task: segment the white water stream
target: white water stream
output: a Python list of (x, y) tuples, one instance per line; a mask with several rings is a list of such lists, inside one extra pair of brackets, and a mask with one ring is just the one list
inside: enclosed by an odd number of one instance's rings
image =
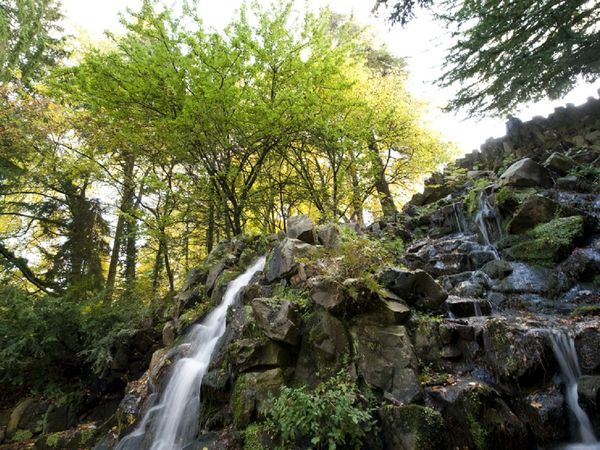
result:
[(494, 244), (495, 241), (503, 237), (500, 215), (496, 208), (490, 203), (486, 190), (480, 191), (478, 202), (478, 210), (476, 214), (475, 221), (483, 238), (485, 244), (495, 249)]
[(174, 363), (167, 384), (159, 398), (159, 403), (149, 409), (136, 429), (120, 441), (116, 448), (118, 450), (181, 450), (192, 442), (196, 434), (199, 420), (200, 398), (200, 389), (202, 380), (208, 369), (213, 353), (226, 329), (226, 317), (229, 306), (235, 303), (241, 289), (247, 285), (255, 274), (263, 269), (266, 257), (261, 257), (242, 274), (230, 282), (219, 306), (209, 313), (202, 323), (193, 326), (184, 339), (184, 344), (190, 347), (189, 352)]
[(581, 450), (585, 449), (592, 450), (596, 450), (600, 449), (600, 445), (595, 436), (592, 425), (586, 413), (580, 406), (578, 402), (578, 393), (577, 386), (578, 380), (581, 375), (578, 359), (573, 338), (564, 332), (552, 331), (549, 335), (550, 340), (554, 354), (560, 366), (562, 379), (565, 385), (565, 394), (567, 406), (572, 413), (575, 421), (578, 443), (570, 444), (562, 447), (562, 449), (569, 450)]

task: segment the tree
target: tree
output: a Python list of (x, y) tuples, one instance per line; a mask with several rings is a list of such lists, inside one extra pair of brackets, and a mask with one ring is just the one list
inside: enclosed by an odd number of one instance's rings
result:
[(6, 82), (19, 78), (26, 86), (33, 79), (41, 75), (47, 67), (54, 65), (64, 54), (61, 38), (57, 36), (62, 30), (59, 23), (62, 18), (60, 10), (60, 3), (55, 0), (0, 0), (0, 82)]
[[(453, 45), (448, 49), (444, 67), (444, 73), (438, 81), (444, 88), (456, 84), (460, 87), (448, 106), (452, 109), (463, 109), (472, 116), (487, 114), (502, 115), (510, 112), (523, 102), (539, 100), (547, 96), (553, 99), (559, 98), (575, 86), (579, 80), (594, 82), (600, 77), (600, 9), (595, 1), (581, 0), (491, 0), (464, 1), (440, 0), (439, 9), (434, 9), (434, 16), (452, 30)], [(413, 16), (413, 11), (416, 6), (431, 8), (434, 0), (404, 0), (392, 4), (389, 16), (390, 21), (405, 25)], [(377, 2), (376, 7), (389, 4), (387, 0)]]

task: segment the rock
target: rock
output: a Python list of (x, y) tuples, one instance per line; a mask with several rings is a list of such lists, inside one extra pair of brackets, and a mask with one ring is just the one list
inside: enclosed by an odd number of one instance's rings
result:
[(229, 254), (219, 260), (210, 270), (207, 277), (205, 285), (208, 293), (212, 292), (218, 279), (226, 268), (231, 267), (238, 259), (233, 255)]
[(585, 375), (580, 377), (577, 384), (579, 402), (586, 411), (590, 414), (597, 414), (600, 410), (600, 375)]
[(298, 215), (289, 218), (287, 221), (287, 234), (289, 238), (299, 240), (309, 244), (317, 244), (317, 238), (315, 230), (315, 226), (311, 219), (306, 215)]
[(566, 175), (570, 170), (576, 166), (576, 163), (572, 159), (565, 155), (557, 152), (553, 152), (544, 163), (544, 166), (555, 172), (559, 175)]
[(447, 447), (445, 423), (440, 413), (429, 407), (417, 405), (395, 406), (387, 405), (378, 409), (378, 415), (382, 425), (382, 431), (385, 442), (385, 448), (389, 450), (438, 450)]
[(267, 262), (265, 270), (265, 274), (267, 282), (271, 283), (277, 279), (291, 275), (297, 268), (296, 257), (305, 256), (311, 253), (312, 246), (296, 239), (285, 238), (272, 252)]
[(302, 341), (294, 375), (294, 383), (304, 384), (314, 388), (319, 382), (327, 379), (336, 374), (346, 363), (350, 356), (350, 341), (346, 330), (342, 322), (323, 309), (318, 309), (305, 320), (302, 332)]
[(532, 195), (521, 205), (511, 220), (508, 226), (508, 231), (513, 234), (521, 234), (539, 224), (548, 222), (554, 218), (560, 205), (557, 203), (545, 197), (538, 195)]
[(484, 298), (486, 291), (486, 287), (485, 283), (481, 280), (471, 277), (470, 279), (458, 283), (450, 290), (450, 294), (454, 296), (461, 297), (465, 297)]
[(583, 236), (584, 232), (584, 221), (582, 216), (572, 216), (570, 217), (558, 218), (544, 224), (538, 225), (528, 233), (531, 239), (514, 245), (504, 252), (509, 258), (537, 263), (546, 264), (559, 261), (565, 258), (573, 249), (577, 240)]
[(552, 187), (552, 179), (545, 168), (530, 158), (525, 158), (514, 163), (500, 176), (499, 185), (504, 186), (508, 185), (518, 187), (535, 187), (539, 186), (544, 187)]
[(503, 260), (494, 260), (485, 264), (480, 270), (482, 272), (488, 275), (492, 279), (503, 279), (512, 273), (513, 269), (511, 263)]
[(568, 441), (569, 436), (569, 427), (564, 400), (564, 398), (559, 389), (553, 388), (547, 390), (535, 392), (526, 396), (524, 399), (522, 408), (523, 412), (519, 414), (532, 430), (538, 444), (545, 446), (552, 443)]
[(491, 312), (491, 308), (489, 302), (480, 299), (464, 297), (449, 296), (446, 302), (447, 309), (452, 315), (458, 318), (481, 316), (488, 316)]
[(533, 447), (529, 441), (526, 427), (499, 396), (496, 391), (485, 385), (472, 379), (459, 379), (454, 384), (439, 388), (429, 388), (428, 393), (434, 406), (439, 409), (446, 422), (447, 428), (451, 431), (447, 435), (449, 442), (448, 448), (466, 448), (473, 449), (500, 448), (510, 450), (516, 450)]
[(400, 269), (392, 268), (384, 270), (379, 277), (381, 284), (400, 297), (410, 306), (427, 311), (437, 311), (449, 294), (426, 272), (419, 270), (412, 272)]
[(600, 353), (598, 350), (600, 347), (600, 330), (596, 327), (586, 327), (578, 332), (575, 338), (575, 344), (581, 367), (582, 370), (585, 374), (592, 373), (600, 367)]
[(175, 297), (178, 303), (179, 311), (185, 310), (187, 308), (193, 306), (194, 303), (201, 298), (201, 293), (203, 286), (207, 279), (208, 273), (205, 269), (196, 268), (189, 271), (185, 278), (183, 287), (179, 293)]
[(486, 362), (490, 370), (499, 378), (513, 383), (517, 382), (522, 386), (538, 384), (549, 376), (547, 368), (551, 366), (553, 361), (553, 354), (548, 346), (546, 334), (538, 328), (521, 327), (511, 323), (506, 319), (493, 318), (487, 321), (483, 330), (483, 338)]
[(344, 292), (341, 285), (336, 281), (334, 279), (321, 277), (323, 278), (313, 279), (310, 294), (312, 301), (329, 311), (332, 311), (338, 308), (344, 301)]
[(271, 339), (293, 345), (298, 344), (298, 329), (297, 325), (299, 318), (294, 307), (290, 301), (268, 298), (259, 298), (252, 301), (252, 308), (255, 319), (258, 326)]
[(243, 372), (255, 369), (269, 367), (285, 367), (289, 362), (290, 351), (271, 339), (263, 337), (240, 339), (231, 344), (229, 351), (232, 356), (232, 362), (238, 372)]
[(234, 424), (239, 429), (243, 429), (257, 416), (263, 416), (262, 407), (271, 394), (276, 396), (284, 382), (282, 370), (277, 368), (260, 372), (253, 372), (240, 374), (235, 382), (231, 397), (231, 405), (233, 413)]
[(493, 282), (491, 288), (494, 291), (507, 294), (521, 294), (525, 293), (538, 294), (547, 294), (563, 292), (566, 281), (565, 276), (561, 273), (547, 268), (530, 266), (523, 263), (511, 262), (512, 272), (508, 276), (502, 279), (498, 279)]
[(401, 326), (381, 327), (358, 324), (351, 327), (351, 332), (357, 363), (358, 374), (370, 385), (382, 390), (386, 397), (404, 403), (409, 403), (422, 397), (422, 390), (416, 376), (417, 360), (405, 328)]
[(564, 191), (573, 191), (586, 193), (587, 192), (594, 192), (594, 187), (584, 179), (580, 177), (574, 176), (567, 176), (558, 178), (556, 182), (557, 188)]
[(175, 338), (175, 334), (176, 328), (173, 321), (167, 321), (164, 326), (162, 332), (162, 343), (164, 347), (170, 347), (174, 342)]
[(338, 246), (339, 242), (340, 233), (339, 229), (337, 225), (332, 223), (328, 223), (330, 224), (323, 225), (317, 228), (318, 242), (324, 246), (329, 248), (333, 248)]
[(560, 268), (571, 280), (578, 281), (589, 281), (591, 280), (600, 273), (600, 250), (594, 246), (590, 246), (586, 248), (576, 248), (566, 260), (561, 264)]
[(496, 260), (496, 253), (490, 250), (477, 250), (469, 253), (468, 255), (470, 266), (472, 270), (476, 270), (480, 268), (490, 261)]

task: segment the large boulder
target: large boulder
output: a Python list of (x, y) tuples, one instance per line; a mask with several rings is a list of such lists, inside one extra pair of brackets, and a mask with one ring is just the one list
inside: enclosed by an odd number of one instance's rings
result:
[(389, 450), (437, 450), (447, 447), (446, 438), (447, 431), (441, 414), (432, 408), (413, 404), (401, 406), (387, 405), (379, 408), (378, 413), (382, 426), (382, 431), (385, 442), (385, 448)]
[(305, 384), (311, 387), (316, 386), (319, 382), (327, 379), (334, 375), (347, 364), (350, 357), (350, 341), (346, 330), (342, 322), (324, 310), (318, 309), (305, 320), (302, 331), (302, 339), (294, 376), (294, 382), (301, 384)]
[(296, 257), (308, 255), (314, 247), (297, 239), (285, 238), (272, 252), (266, 264), (265, 273), (266, 280), (270, 283), (280, 278), (283, 278), (293, 274), (297, 269), (298, 265), (296, 261)]
[(317, 228), (318, 242), (326, 247), (332, 248), (338, 246), (340, 237), (340, 233), (339, 228), (336, 224), (332, 223), (328, 223)]
[(451, 432), (446, 435), (449, 441), (449, 448), (490, 449), (500, 448), (510, 450), (518, 450), (526, 448), (535, 448), (529, 440), (527, 429), (525, 425), (514, 413), (495, 390), (473, 379), (460, 379), (452, 384), (441, 388), (435, 387), (428, 389), (429, 398), (443, 416), (449, 430), (459, 430), (459, 432)]
[(584, 373), (592, 373), (600, 368), (600, 346), (600, 330), (597, 324), (593, 324), (580, 330), (579, 330), (575, 338), (575, 344), (581, 368)]
[(546, 167), (560, 175), (565, 175), (578, 164), (567, 156), (561, 153), (553, 152), (547, 159), (544, 163)]
[(519, 414), (532, 430), (538, 444), (543, 445), (545, 449), (547, 445), (554, 443), (568, 440), (569, 436), (569, 425), (564, 398), (560, 390), (554, 386), (549, 389), (534, 392), (526, 396), (523, 400)]
[(334, 279), (325, 277), (319, 277), (321, 278), (311, 279), (311, 286), (310, 295), (313, 302), (329, 311), (337, 310), (344, 301), (344, 291), (341, 284)]
[(370, 385), (382, 391), (385, 397), (404, 403), (409, 403), (422, 398), (422, 390), (416, 376), (418, 362), (405, 328), (401, 326), (380, 327), (371, 325), (364, 325), (359, 323), (351, 327), (351, 332), (357, 363), (358, 374)]
[(513, 234), (520, 234), (534, 227), (539, 224), (548, 222), (554, 218), (560, 205), (552, 200), (538, 195), (532, 195), (521, 205), (513, 217), (508, 226), (508, 231)]
[(425, 311), (436, 311), (444, 302), (448, 296), (447, 292), (427, 273), (421, 270), (414, 271), (410, 271), (394, 268), (387, 268), (379, 276), (380, 283), (385, 286), (402, 299), (409, 305)]
[(277, 341), (292, 345), (298, 344), (298, 325), (299, 317), (292, 303), (286, 300), (275, 299), (271, 298), (259, 298), (253, 300), (251, 305), (256, 323), (261, 330), (270, 338)]
[(511, 165), (500, 177), (499, 183), (501, 187), (507, 185), (518, 187), (552, 187), (552, 179), (545, 168), (530, 158), (524, 158)]
[(277, 394), (284, 382), (282, 369), (276, 368), (260, 372), (253, 372), (240, 374), (235, 382), (231, 397), (231, 405), (233, 413), (233, 418), (235, 426), (239, 429), (245, 428), (253, 419), (264, 415), (263, 406), (270, 396)]
[(539, 328), (539, 322), (531, 325), (515, 323), (507, 319), (495, 318), (487, 321), (483, 330), (483, 339), (486, 363), (490, 371), (495, 374), (498, 379), (504, 380), (508, 383), (517, 383), (523, 386), (539, 385), (541, 381), (549, 379), (550, 374), (547, 368), (553, 365), (553, 354), (549, 347), (545, 331)]
[(289, 218), (287, 222), (287, 234), (289, 238), (296, 239), (311, 244), (317, 244), (317, 237), (315, 229), (315, 225), (307, 215), (297, 215)]

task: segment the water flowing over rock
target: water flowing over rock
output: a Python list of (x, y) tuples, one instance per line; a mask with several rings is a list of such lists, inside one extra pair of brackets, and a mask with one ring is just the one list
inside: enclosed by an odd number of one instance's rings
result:
[(190, 352), (188, 356), (180, 358), (173, 365), (168, 383), (159, 397), (157, 403), (149, 409), (135, 430), (121, 440), (116, 448), (120, 450), (140, 449), (161, 450), (182, 449), (193, 440), (196, 433), (200, 401), (200, 388), (203, 378), (207, 371), (213, 352), (225, 330), (225, 320), (228, 307), (234, 303), (240, 290), (248, 283), (255, 273), (263, 269), (266, 260), (263, 256), (245, 272), (230, 283), (219, 306), (212, 311), (201, 324), (193, 326), (186, 338), (190, 345)]
[(549, 336), (555, 356), (559, 364), (563, 381), (565, 385), (565, 395), (567, 404), (575, 419), (578, 439), (581, 443), (590, 446), (600, 446), (596, 438), (589, 418), (578, 402), (578, 389), (577, 385), (578, 381), (581, 376), (581, 371), (579, 367), (578, 359), (573, 338), (564, 333), (556, 332), (551, 332)]

